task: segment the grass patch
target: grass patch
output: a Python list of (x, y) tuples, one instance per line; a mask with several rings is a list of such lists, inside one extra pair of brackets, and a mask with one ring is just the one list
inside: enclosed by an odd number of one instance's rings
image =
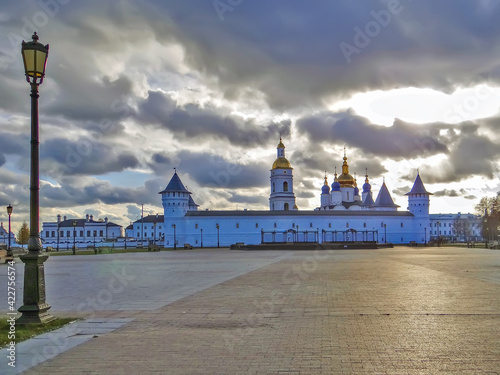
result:
[(77, 318), (57, 318), (53, 321), (45, 324), (40, 324), (18, 325), (15, 326), (15, 339), (9, 339), (10, 323), (5, 319), (0, 319), (0, 348), (2, 348), (12, 341), (16, 341), (16, 344), (22, 341), (24, 341), (33, 337), (59, 328), (73, 321), (77, 321)]

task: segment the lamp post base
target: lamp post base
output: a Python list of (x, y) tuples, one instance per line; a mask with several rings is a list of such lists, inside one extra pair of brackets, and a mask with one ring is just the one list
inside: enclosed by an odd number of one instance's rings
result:
[(21, 261), (25, 263), (24, 292), (23, 305), (17, 310), (23, 314), (19, 319), (17, 319), (16, 324), (27, 324), (46, 323), (56, 319), (47, 312), (52, 307), (45, 301), (45, 289), (44, 262), (48, 259), (48, 255), (42, 255), (36, 252), (30, 252), (27, 254), (20, 256)]

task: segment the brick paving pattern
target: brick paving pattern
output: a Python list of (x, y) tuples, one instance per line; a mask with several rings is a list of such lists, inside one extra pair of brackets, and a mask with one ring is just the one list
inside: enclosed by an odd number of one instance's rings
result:
[(231, 374), (500, 374), (500, 251), (478, 249), (424, 248), (396, 248), (384, 250), (297, 252), (276, 262), (214, 286), (160, 308), (140, 312), (107, 311), (105, 316), (126, 317), (133, 315), (134, 320), (121, 328), (91, 340), (25, 372), (29, 374)]

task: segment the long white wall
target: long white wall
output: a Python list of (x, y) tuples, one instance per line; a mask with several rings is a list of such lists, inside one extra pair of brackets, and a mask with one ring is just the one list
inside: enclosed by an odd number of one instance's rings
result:
[[(215, 211), (213, 216), (200, 215), (186, 216), (182, 218), (165, 218), (165, 227), (168, 228), (165, 234), (165, 247), (173, 247), (174, 241), (174, 233), (172, 225), (176, 224), (176, 244), (181, 247), (186, 243), (199, 248), (203, 242), (203, 247), (212, 247), (217, 246), (217, 223), (219, 227), (219, 246), (228, 246), (237, 242), (243, 242), (247, 244), (261, 244), (261, 230), (266, 232), (279, 231), (298, 230), (301, 234), (300, 241), (304, 240), (302, 232), (309, 231), (319, 231), (319, 241), (322, 241), (322, 230), (329, 231), (344, 231), (353, 229), (358, 232), (358, 239), (362, 241), (362, 236), (359, 232), (378, 230), (378, 242), (389, 242), (397, 244), (413, 241), (420, 243), (425, 241), (423, 228), (421, 234), (414, 232), (414, 217), (410, 215), (392, 216), (381, 213), (376, 216), (346, 216), (306, 215), (288, 216), (284, 215), (274, 216), (268, 215), (248, 216), (244, 214), (230, 216), (226, 214), (219, 217)], [(276, 234), (276, 241), (281, 241), (280, 234)], [(331, 240), (331, 234), (327, 234), (326, 240)], [(315, 236), (311, 234), (309, 239), (313, 240)], [(266, 241), (271, 240), (268, 234)], [(337, 240), (341, 240), (340, 233)], [(285, 242), (291, 238), (284, 238)]]

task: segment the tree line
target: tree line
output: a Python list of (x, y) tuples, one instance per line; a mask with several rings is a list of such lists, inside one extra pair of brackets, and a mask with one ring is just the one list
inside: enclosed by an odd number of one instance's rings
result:
[(498, 240), (499, 230), (498, 230), (500, 223), (500, 192), (497, 192), (497, 195), (493, 197), (485, 197), (481, 198), (480, 202), (476, 205), (475, 209), (477, 214), (482, 217), (482, 222), (481, 233), (483, 237), (487, 241)]

